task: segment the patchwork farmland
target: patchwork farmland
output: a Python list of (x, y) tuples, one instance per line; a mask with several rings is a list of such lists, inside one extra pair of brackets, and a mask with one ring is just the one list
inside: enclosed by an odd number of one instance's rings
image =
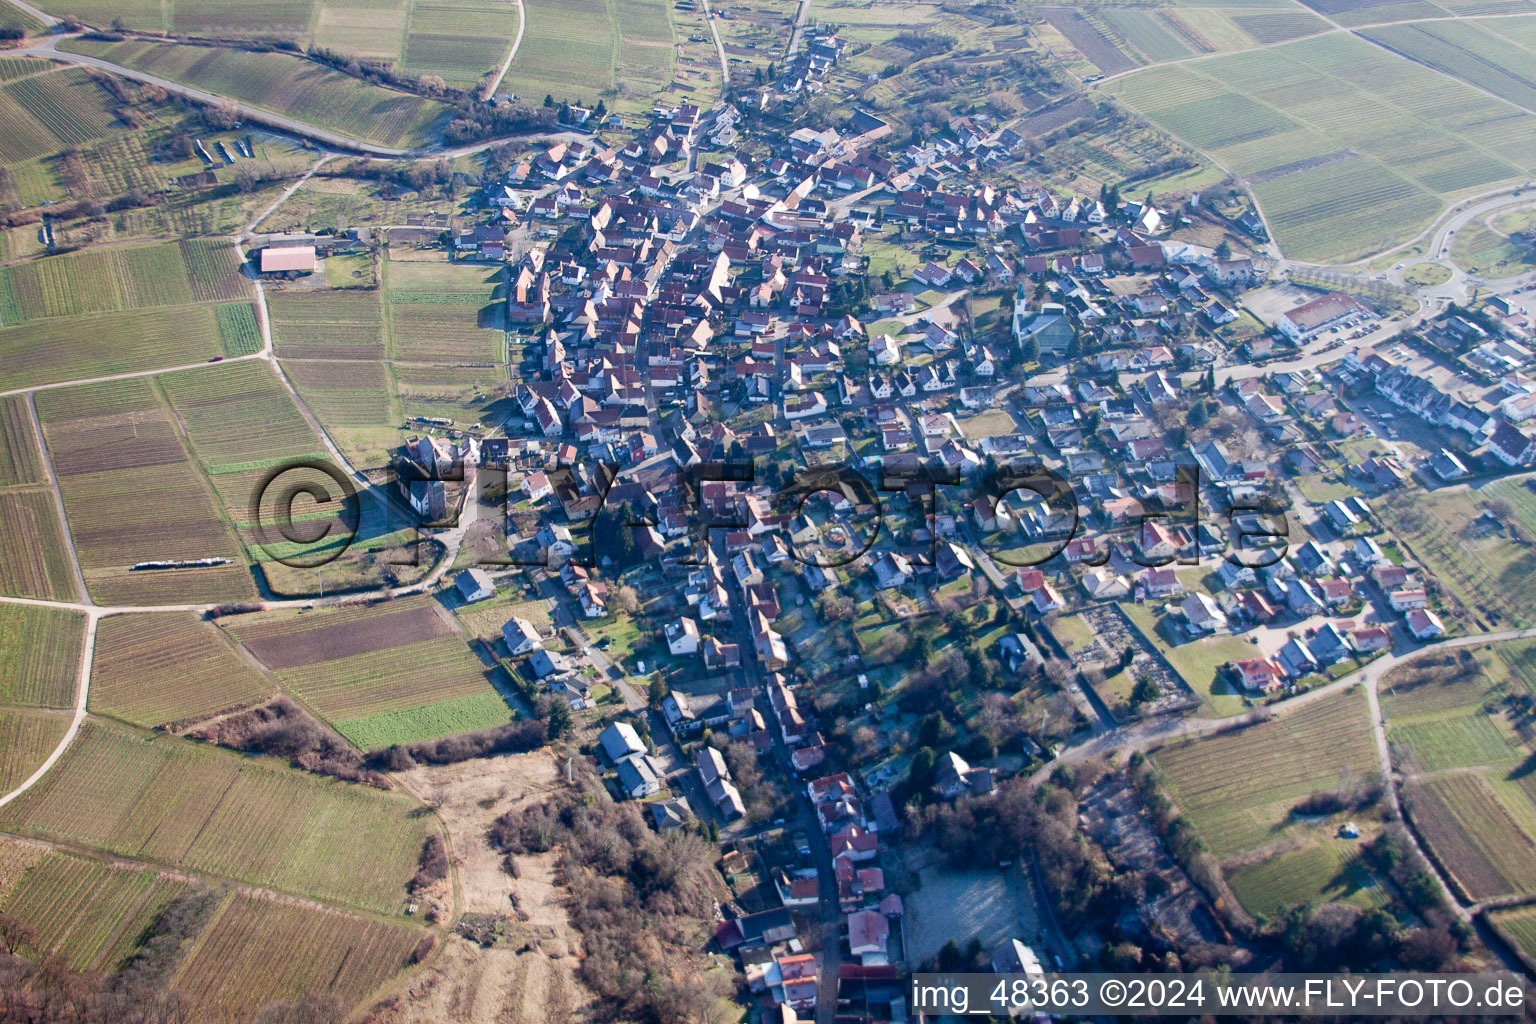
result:
[(92, 713), (119, 718), (132, 724), (153, 727), (198, 719), (271, 696), (276, 690), (215, 625), (189, 613), (170, 613), (107, 616), (98, 621), (89, 706)]
[(403, 906), (405, 882), (412, 874), (431, 820), (411, 813), (417, 803), (406, 795), (321, 779), (289, 768), (161, 735), (152, 738), (89, 718), (65, 755), (36, 786), (0, 809), (0, 829), (30, 837), (75, 843), (380, 913), (395, 913)]
[(190, 239), (182, 242), (119, 246), (44, 257), (0, 267), (0, 353), (5, 357), (0, 386), (17, 387), (190, 363), (253, 351), (254, 317), (250, 310), (251, 286), (240, 273), (238, 253), (228, 241)]
[(437, 75), (453, 86), (470, 87), (500, 66), (518, 30), (517, 6), (507, 0), (428, 0), (412, 3), (401, 0), (273, 0), (261, 3), (210, 3), (188, 0), (151, 4), (134, 0), (121, 4), (89, 0), (47, 0), (43, 8), (60, 15), (73, 15), (103, 28), (118, 21), (130, 28), (201, 38), (286, 38), (355, 57), (381, 61), (409, 75)]
[(1477, 901), (1503, 896), (1536, 892), (1536, 844), (1528, 825), (1536, 815), (1530, 797), (1517, 788), (1513, 793), (1496, 789), (1489, 779), (1477, 774), (1451, 774), (1406, 784), (1402, 790), (1413, 828), (1468, 900)]
[[(133, 378), (39, 393), (37, 402), (46, 440), (58, 471), (68, 522), (90, 591), (105, 603), (216, 601), (254, 597), (256, 592), (238, 540), (219, 511), (213, 493), (189, 457), (171, 415), (148, 378)], [(131, 571), (134, 564), (154, 560), (217, 558), (231, 559), (230, 564), (181, 570)]]
[(224, 625), (286, 688), (334, 725), (341, 734), (363, 749), (413, 742), (505, 724), (513, 716), (490, 680), (498, 669), (481, 665), (432, 598), (409, 598), (378, 605), (301, 613), (285, 612), (232, 620)]
[(1337, 33), (1275, 47), (1143, 70), (1106, 84), (1110, 93), (1238, 175), (1253, 178), (1253, 190), (1284, 253), (1297, 259), (1347, 261), (1386, 248), (1420, 231), (1449, 202), (1465, 194), (1524, 179), (1536, 168), (1536, 117), (1351, 35)]
[(399, 426), (407, 416), (445, 417), (460, 422), (475, 421), (508, 387), (503, 271), (497, 266), (452, 263), (435, 253), (422, 258), (385, 259), (382, 263), (383, 286), (377, 289), (340, 289), (321, 291), (273, 291), (270, 296), (275, 351), (305, 402), (357, 465), (382, 465), (389, 447), (404, 438)]
[(0, 458), (0, 595), (46, 599), (73, 598), (76, 587), (54, 495), (42, 475), (42, 465), (26, 399), (20, 396), (4, 400), (0, 407), (0, 442), (9, 446), (6, 455)]
[(1528, 694), (1527, 665), (1532, 644), (1520, 642), (1499, 645), (1489, 653), (1448, 655), (1399, 668), (1386, 678), (1382, 701), (1395, 768), (1408, 779), (1402, 790), (1412, 825), (1457, 886), (1470, 901), (1536, 892), (1536, 871), (1530, 868), (1536, 847), (1536, 778), (1529, 776), (1530, 747), (1505, 711), (1507, 698), (1518, 702)]

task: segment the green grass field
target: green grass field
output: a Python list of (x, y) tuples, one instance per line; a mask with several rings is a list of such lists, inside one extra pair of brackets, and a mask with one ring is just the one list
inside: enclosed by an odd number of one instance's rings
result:
[(75, 38), (65, 45), (69, 49), (176, 81), (358, 139), (383, 146), (410, 148), (425, 145), (450, 110), (445, 104), (363, 82), (310, 61), (282, 53), (256, 53), (234, 49), (132, 41), (114, 43)]
[(260, 661), (270, 667), (284, 687), (333, 724), (342, 735), (362, 749), (419, 741), (506, 724), (513, 716), (489, 679), (498, 669), (484, 667), (442, 617), (433, 600), (422, 598), (397, 600), (368, 609), (326, 609), (300, 614), (285, 612), (229, 621), (225, 626)]
[(1268, 722), (1230, 733), (1205, 737), (1159, 749), (1152, 758), (1163, 773), (1171, 796), (1214, 855), (1223, 857), (1260, 848), (1289, 836), (1296, 827), (1290, 808), (1312, 792), (1336, 790), (1345, 779), (1360, 779), (1380, 770), (1366, 715), (1364, 696), (1357, 689), (1321, 700)]
[(162, 735), (152, 738), (91, 719), (57, 765), (36, 786), (0, 810), (0, 828), (25, 836), (71, 842), (385, 914), (399, 912), (431, 819), (414, 814), (415, 801), (403, 795), (330, 780)]
[(1107, 84), (1106, 90), (1249, 181), (1285, 253), (1304, 259), (1350, 261), (1417, 233), (1451, 198), (1527, 177), (1536, 166), (1536, 120), (1525, 110), (1490, 97), (1354, 37), (1337, 33), (1275, 47), (1144, 70)]
[(1361, 840), (1347, 840), (1325, 835), (1312, 844), (1280, 854), (1255, 865), (1237, 868), (1226, 872), (1229, 883), (1243, 905), (1252, 914), (1273, 916), (1288, 907), (1340, 900), (1355, 903), (1367, 908), (1387, 906), (1391, 899), (1357, 854)]
[(1435, 287), (1446, 282), (1451, 276), (1450, 270), (1440, 264), (1430, 263), (1419, 263), (1405, 268), (1403, 275), (1404, 283), (1421, 287)]
[(49, 708), (69, 708), (74, 706), (82, 644), (85, 634), (85, 619), (81, 613), (65, 609), (6, 603), (0, 605), (0, 703)]
[(1169, 661), (1195, 692), (1203, 698), (1216, 717), (1226, 717), (1242, 713), (1248, 708), (1243, 698), (1216, 678), (1221, 665), (1253, 656), (1255, 650), (1241, 638), (1233, 636), (1216, 636), (1172, 647), (1156, 628), (1157, 617), (1148, 606), (1125, 601), (1121, 607), (1149, 640), (1160, 647)]

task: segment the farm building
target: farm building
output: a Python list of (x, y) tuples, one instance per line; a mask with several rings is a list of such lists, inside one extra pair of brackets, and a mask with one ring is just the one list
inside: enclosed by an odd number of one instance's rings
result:
[(302, 246), (280, 247), (269, 246), (261, 249), (260, 262), (260, 273), (265, 274), (286, 274), (313, 273), (317, 268), (316, 250), (314, 246)]

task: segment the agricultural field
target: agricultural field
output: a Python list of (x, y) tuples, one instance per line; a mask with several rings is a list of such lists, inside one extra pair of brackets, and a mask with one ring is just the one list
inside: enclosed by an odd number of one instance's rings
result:
[(273, 1001), (297, 998), (306, 993), (334, 995), (350, 1009), (406, 964), (408, 957), (426, 933), (422, 928), (402, 923), (390, 923), (337, 912), (253, 897), (242, 893), (232, 896), (217, 912), (178, 974), (178, 986), (207, 1012), (238, 1012)]
[(609, 7), (603, 0), (560, 0), (543, 6), (525, 5), (528, 20), (518, 53), (500, 89), (536, 102), (545, 95), (577, 102), (586, 99), (592, 102), (615, 86), (614, 75), (615, 53), (618, 41)]
[(1351, 35), (1335, 33), (1300, 42), (1143, 70), (1106, 84), (1105, 90), (1249, 182), (1284, 253), (1297, 259), (1347, 261), (1386, 248), (1420, 231), (1450, 200), (1528, 177), (1536, 164), (1536, 117)]
[(186, 434), (193, 451), (233, 511), (247, 509), (253, 495), (250, 487), (235, 488), (230, 494), (221, 485), (221, 478), (246, 474), (303, 459), (323, 457), (324, 447), (270, 365), (259, 360), (163, 375), (157, 379)]
[[(151, 870), (114, 866), (74, 854), (45, 849), (35, 862), (17, 871), (12, 886), (0, 879), (0, 910), (36, 928), (42, 946), (78, 970), (114, 971), (135, 951), (144, 932), (173, 900), (190, 890), (188, 884)], [(4, 847), (0, 847), (0, 871), (6, 870)], [(4, 846), (31, 848), (10, 839)]]
[[(415, 75), (437, 75), (451, 85), (470, 86), (498, 70), (518, 32), (520, 18), (516, 5), (506, 0), (415, 0), (411, 5), (404, 46), (399, 61), (400, 70)], [(363, 13), (350, 8), (346, 13), (353, 16)], [(338, 15), (340, 11), (327, 12)]]
[(1051, 26), (1102, 74), (1113, 75), (1133, 69), (1141, 62), (1081, 11), (1068, 7), (1040, 8), (1040, 12)]
[(330, 780), (160, 734), (152, 738), (89, 718), (67, 753), (37, 785), (0, 810), (0, 828), (24, 836), (74, 843), (384, 914), (397, 913), (403, 908), (405, 883), (413, 873), (432, 819), (414, 814), (415, 801), (404, 795)]
[(154, 727), (204, 718), (227, 709), (270, 697), (276, 689), (215, 625), (187, 612), (106, 616), (98, 622), (89, 704), (90, 711), (141, 726)]
[(75, 704), (82, 648), (86, 627), (84, 614), (71, 610), (0, 602), (0, 703), (49, 708), (72, 708)]
[(407, 149), (424, 145), (450, 110), (444, 103), (370, 84), (304, 59), (278, 52), (259, 53), (225, 48), (132, 41), (116, 43), (74, 38), (64, 48), (169, 79), (366, 142)]
[(1527, 906), (1507, 911), (1495, 911), (1489, 915), (1490, 919), (1508, 938), (1518, 951), (1530, 960), (1536, 961), (1536, 907)]
[(1033, 8), (1046, 20), (1048, 28), (1040, 33), (1042, 40), (1076, 72), (1114, 74), (1143, 65), (1183, 60), (1205, 54), (1245, 50), (1329, 31), (1334, 29), (1314, 14), (1285, 3), (1242, 4), (1216, 0), (1212, 4), (1152, 6), (1103, 6), (1087, 11), (1048, 5)]
[(43, 9), (61, 15), (70, 14), (103, 28), (120, 19), (130, 28), (201, 38), (282, 38), (388, 64), (409, 75), (436, 75), (452, 86), (471, 87), (500, 66), (518, 32), (518, 7), (509, 0), (432, 0), (410, 3), (405, 0), (275, 0), (259, 4), (178, 0), (156, 5), (137, 0), (121, 4), (104, 3), (100, 0), (47, 0)]
[(500, 267), (452, 263), (435, 253), (421, 259), (394, 258), (381, 262), (382, 287), (316, 291), (274, 290), (269, 297), (276, 353), (301, 396), (357, 466), (383, 466), (389, 449), (405, 438), (400, 425), (410, 416), (445, 417), (461, 423), (475, 421), (510, 394), (503, 304), (505, 285)]
[(54, 496), (50, 488), (0, 489), (0, 595), (43, 599), (66, 599), (76, 597), (76, 586)]
[(1260, 849), (1311, 827), (1294, 821), (1291, 811), (1297, 802), (1317, 791), (1331, 792), (1380, 771), (1367, 717), (1364, 695), (1356, 689), (1315, 701), (1272, 720), (1237, 731), (1195, 739), (1157, 750), (1152, 759), (1163, 774), (1171, 797), (1213, 854), (1220, 858)]
[(1536, 806), (1521, 787), (1498, 786), (1488, 777), (1474, 773), (1455, 773), (1430, 777), (1403, 785), (1403, 794), (1412, 826), (1467, 899), (1473, 901), (1536, 892), (1536, 841), (1532, 837), (1531, 823), (1536, 817)]
[(75, 582), (54, 494), (48, 482), (27, 396), (16, 395), (0, 400), (0, 529), (0, 595), (46, 599), (68, 599), (76, 596)]
[[(217, 506), (215, 496), (183, 445), (176, 422), (148, 378), (127, 379), (41, 392), (36, 399), (46, 438), (60, 482), (68, 523), (91, 594), (104, 603), (175, 603), (236, 600), (257, 596), (239, 541)], [(147, 561), (227, 557), (229, 564), (174, 570), (133, 571), (134, 564)]]
[(99, 248), (18, 263), (0, 269), (0, 325), (7, 327), (37, 319), (165, 306), (178, 306), (207, 301), (231, 301), (252, 296), (250, 283), (240, 274), (240, 257), (232, 244), (208, 239), (191, 239), (176, 243), (156, 243)]
[(362, 749), (413, 742), (505, 724), (512, 714), (491, 681), (497, 669), (481, 665), (434, 599), (410, 598), (368, 607), (275, 613), (229, 621), (224, 625), (288, 690), (332, 724), (346, 738)]
[(1444, 20), (1429, 22), (1382, 25), (1363, 30), (1362, 34), (1414, 60), (1494, 94), (1530, 111), (1536, 111), (1536, 83), (1531, 82), (1529, 69), (1536, 55), (1536, 17), (1500, 18), (1491, 30), (1476, 22)]
[(1383, 680), (1382, 703), (1396, 770), (1408, 779), (1405, 791), (1413, 825), (1464, 893), (1473, 899), (1536, 891), (1536, 872), (1530, 869), (1530, 857), (1536, 849), (1536, 795), (1528, 724), (1511, 718), (1505, 710), (1507, 698), (1522, 698), (1530, 692), (1533, 644), (1523, 641), (1436, 659), (1423, 659), (1395, 670)]
[(440, 262), (390, 261), (386, 266), (389, 337), (389, 356), (397, 362), (455, 365), (490, 365), (505, 362), (504, 308), (501, 287), (505, 272), (502, 268)]
[(78, 68), (70, 68), (13, 79), (0, 86), (0, 164), (18, 163), (83, 144), (106, 135), (116, 123), (113, 99), (88, 71)]
[(27, 779), (47, 758), (63, 738), (71, 722), (71, 716), (65, 713), (0, 707), (0, 795), (8, 793)]
[(238, 329), (238, 323), (222, 323), (214, 305), (184, 307), (166, 307), (117, 313), (43, 319), (0, 330), (0, 387), (13, 388), (201, 362), (216, 357), (244, 354), (249, 348), (244, 330), (227, 339), (223, 329)]
[(653, 0), (554, 0), (548, 4), (526, 5), (527, 25), (519, 50), (500, 89), (537, 102), (545, 95), (589, 106), (601, 98), (620, 110), (626, 100), (638, 105), (647, 97), (666, 88), (673, 78), (674, 51), (671, 4)]
[(249, 303), (253, 290), (239, 270), (240, 260), (232, 243), (207, 239), (190, 239), (177, 243), (159, 243), (98, 248), (15, 263), (0, 270), (0, 352), (5, 358), (0, 387), (17, 387), (190, 363), (254, 351), (255, 321)]
[(6, 488), (30, 485), (47, 485), (48, 479), (43, 465), (42, 454), (26, 396), (12, 395), (0, 399), (0, 487)]

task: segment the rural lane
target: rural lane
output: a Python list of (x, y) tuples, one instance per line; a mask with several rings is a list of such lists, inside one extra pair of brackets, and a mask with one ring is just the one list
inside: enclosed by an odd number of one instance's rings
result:
[(730, 84), (730, 75), (727, 56), (717, 28), (717, 19), (710, 6), (709, 0), (702, 0), (702, 7), (710, 30), (720, 63), (722, 74), (722, 84), (718, 102), (723, 103), (729, 94)]
[(508, 71), (520, 47), (524, 34), (527, 22), (527, 15), (524, 0), (515, 0), (519, 16), (519, 27), (508, 54), (495, 77), (482, 89), (480, 99), (489, 100), (496, 92)]

